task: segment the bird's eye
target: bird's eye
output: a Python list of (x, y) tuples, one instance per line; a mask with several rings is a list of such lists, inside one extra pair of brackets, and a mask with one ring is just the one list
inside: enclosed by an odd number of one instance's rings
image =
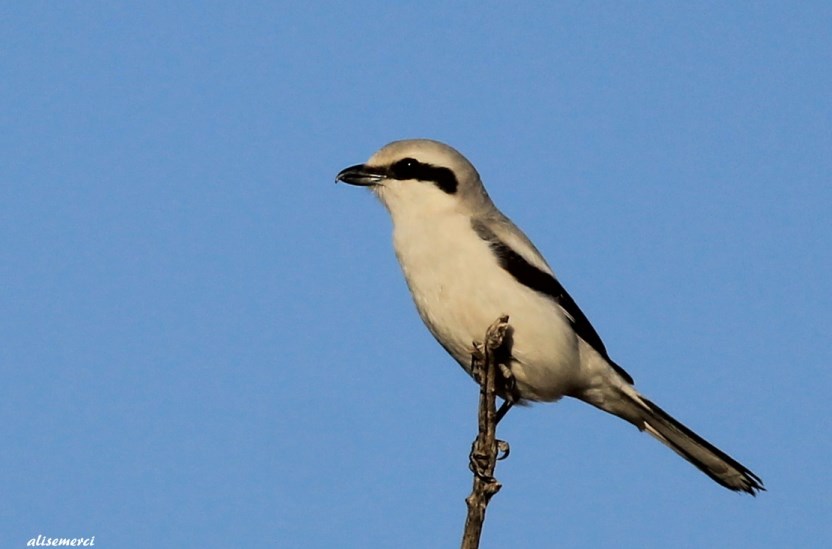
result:
[(443, 191), (449, 194), (455, 193), (458, 187), (458, 182), (453, 172), (448, 168), (421, 162), (411, 157), (406, 157), (392, 164), (389, 169), (389, 176), (393, 179), (402, 181), (411, 180), (415, 180), (427, 183), (431, 183)]
[(412, 179), (416, 179), (417, 173), (421, 165), (417, 160), (408, 157), (398, 161), (391, 166), (391, 171), (394, 177), (401, 180)]

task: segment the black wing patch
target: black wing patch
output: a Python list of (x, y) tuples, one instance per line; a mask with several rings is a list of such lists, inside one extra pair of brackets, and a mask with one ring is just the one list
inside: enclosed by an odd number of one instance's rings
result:
[(512, 275), (515, 280), (531, 289), (547, 296), (566, 311), (570, 318), (572, 327), (576, 334), (593, 348), (597, 352), (630, 384), (634, 383), (633, 378), (610, 358), (600, 337), (587, 318), (556, 278), (532, 265), (516, 252), (498, 238), (495, 233), (483, 224), (473, 221), (472, 226), (479, 236), (486, 241), (498, 260), (502, 268)]

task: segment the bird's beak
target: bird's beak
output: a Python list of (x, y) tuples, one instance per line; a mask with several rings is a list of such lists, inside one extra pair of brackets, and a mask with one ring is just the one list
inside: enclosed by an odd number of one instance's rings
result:
[(376, 186), (381, 180), (385, 178), (385, 173), (384, 169), (376, 167), (368, 166), (364, 164), (359, 164), (347, 168), (338, 173), (336, 177), (336, 182), (339, 181), (353, 185), (362, 186)]

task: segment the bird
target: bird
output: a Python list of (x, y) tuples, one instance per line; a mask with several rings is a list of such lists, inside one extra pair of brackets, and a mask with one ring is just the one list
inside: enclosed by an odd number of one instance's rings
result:
[(659, 440), (725, 488), (754, 495), (765, 489), (762, 480), (742, 464), (688, 428), (635, 389), (633, 378), (611, 358), (599, 335), (529, 238), (493, 204), (474, 165), (453, 147), (432, 139), (409, 139), (390, 142), (364, 162), (339, 171), (335, 181), (369, 188), (388, 211), (393, 225), (393, 247), (419, 316), (439, 344), (471, 375), (473, 346), (493, 321), (503, 315), (510, 315), (510, 348), (506, 364), (512, 381), (497, 389), (504, 402), (502, 414), (514, 403), (554, 402), (566, 396), (577, 399), (625, 420)]

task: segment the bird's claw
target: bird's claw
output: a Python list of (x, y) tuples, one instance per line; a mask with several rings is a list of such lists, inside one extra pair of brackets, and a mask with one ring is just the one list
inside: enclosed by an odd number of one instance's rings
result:
[(469, 468), (476, 477), (485, 482), (491, 482), (495, 480), (493, 476), (486, 473), (489, 462), (489, 456), (476, 450), (476, 442), (475, 440), (469, 455)]
[(509, 457), (510, 453), (510, 448), (509, 444), (505, 441), (501, 440), (496, 440), (498, 454), (496, 459), (499, 461), (503, 460)]

